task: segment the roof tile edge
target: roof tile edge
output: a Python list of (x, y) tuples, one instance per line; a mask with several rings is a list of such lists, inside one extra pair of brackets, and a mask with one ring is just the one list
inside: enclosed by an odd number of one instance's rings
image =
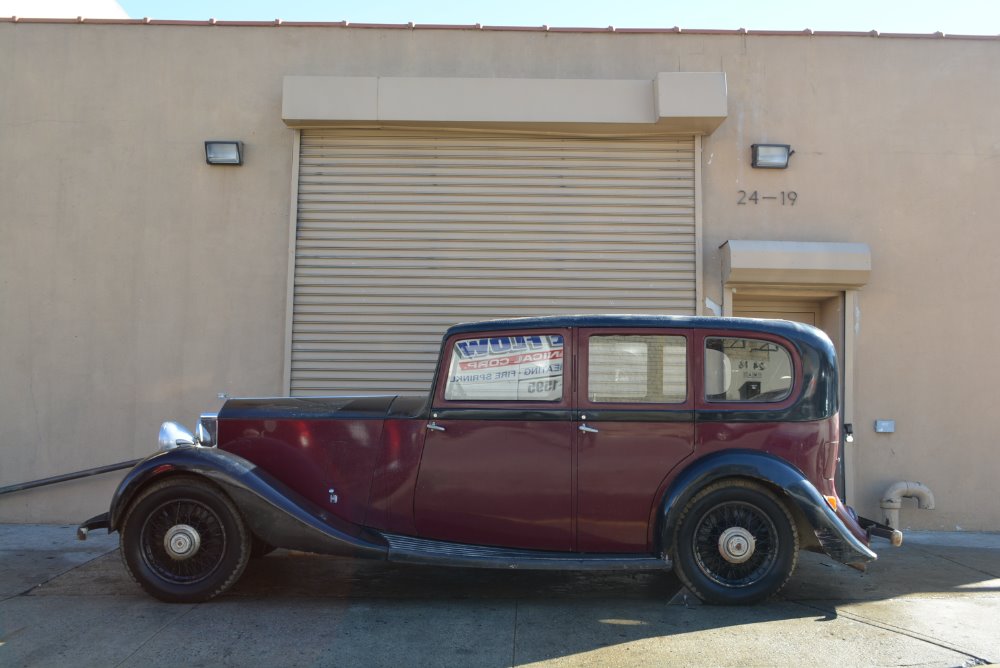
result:
[(1000, 40), (1000, 35), (950, 34), (939, 31), (932, 33), (899, 33), (872, 31), (825, 31), (808, 29), (798, 30), (690, 29), (677, 27), (663, 28), (579, 27), (533, 26), (496, 26), (476, 24), (426, 24), (404, 23), (391, 24), (371, 23), (291, 21), (276, 19), (265, 21), (227, 21), (211, 19), (200, 21), (152, 19), (148, 18), (124, 19), (77, 17), (57, 18), (38, 18), (15, 16), (1, 16), (0, 23), (39, 24), (62, 24), (142, 26), (237, 27), (272, 27), (301, 28), (305, 27), (398, 30), (457, 30), (511, 32), (535, 32), (633, 34), (657, 34), (795, 37), (807, 36), (830, 37), (870, 37), (896, 39)]

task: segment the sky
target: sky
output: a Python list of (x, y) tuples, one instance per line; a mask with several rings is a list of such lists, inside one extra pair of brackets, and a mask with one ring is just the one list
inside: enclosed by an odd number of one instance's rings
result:
[(585, 0), (185, 0), (49, 0), (47, 0), (0, 0), (0, 15), (44, 16), (51, 5), (67, 16), (111, 17), (119, 6), (131, 18), (194, 20), (223, 20), (348, 21), (356, 23), (428, 23), (576, 27), (656, 28), (780, 30), (834, 30), (925, 33), (1000, 35), (1000, 0), (604, 0), (600, 2)]

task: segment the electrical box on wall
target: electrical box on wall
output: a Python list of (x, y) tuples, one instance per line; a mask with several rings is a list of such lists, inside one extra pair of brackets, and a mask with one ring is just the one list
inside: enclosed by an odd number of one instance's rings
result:
[(895, 433), (895, 420), (876, 420), (874, 425), (876, 433)]

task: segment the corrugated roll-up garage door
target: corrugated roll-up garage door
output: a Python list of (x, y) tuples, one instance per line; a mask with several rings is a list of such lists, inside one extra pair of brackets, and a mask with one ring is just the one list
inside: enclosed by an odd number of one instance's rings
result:
[(693, 136), (613, 139), (571, 138), (454, 132), (302, 130), (301, 142), (290, 380), (293, 395), (425, 391), (429, 386), (442, 332), (455, 322), (502, 317), (573, 313), (629, 313), (692, 314), (695, 309), (695, 195), (694, 140)]

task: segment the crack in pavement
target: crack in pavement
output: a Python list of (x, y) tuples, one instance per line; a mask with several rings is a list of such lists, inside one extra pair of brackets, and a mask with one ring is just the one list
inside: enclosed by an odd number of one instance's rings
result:
[(19, 597), (28, 595), (33, 591), (64, 575), (104, 557), (118, 549), (117, 547), (113, 547), (83, 562), (73, 565), (66, 569), (47, 578), (41, 582), (30, 586), (22, 592), (15, 593), (0, 599), (0, 603)]
[(904, 636), (964, 655), (970, 659), (972, 663), (966, 662), (965, 666), (992, 665), (993, 661), (979, 656), (972, 652), (945, 641), (902, 627), (872, 619), (854, 613), (837, 610), (834, 605), (833, 609), (816, 604), (811, 604), (801, 600), (788, 600), (788, 602), (823, 613), (834, 618), (841, 617), (869, 626)]
[(977, 573), (987, 576), (994, 579), (1000, 578), (1000, 575), (979, 569), (952, 558), (940, 554), (919, 546), (910, 546), (910, 548), (923, 553), (943, 560), (970, 570)]
[(131, 653), (119, 662), (115, 664), (115, 668), (118, 668), (124, 665), (144, 648), (148, 644), (170, 626), (182, 620), (202, 604), (193, 604), (185, 611), (176, 617), (165, 622), (162, 626), (151, 633), (145, 640), (141, 641)]

